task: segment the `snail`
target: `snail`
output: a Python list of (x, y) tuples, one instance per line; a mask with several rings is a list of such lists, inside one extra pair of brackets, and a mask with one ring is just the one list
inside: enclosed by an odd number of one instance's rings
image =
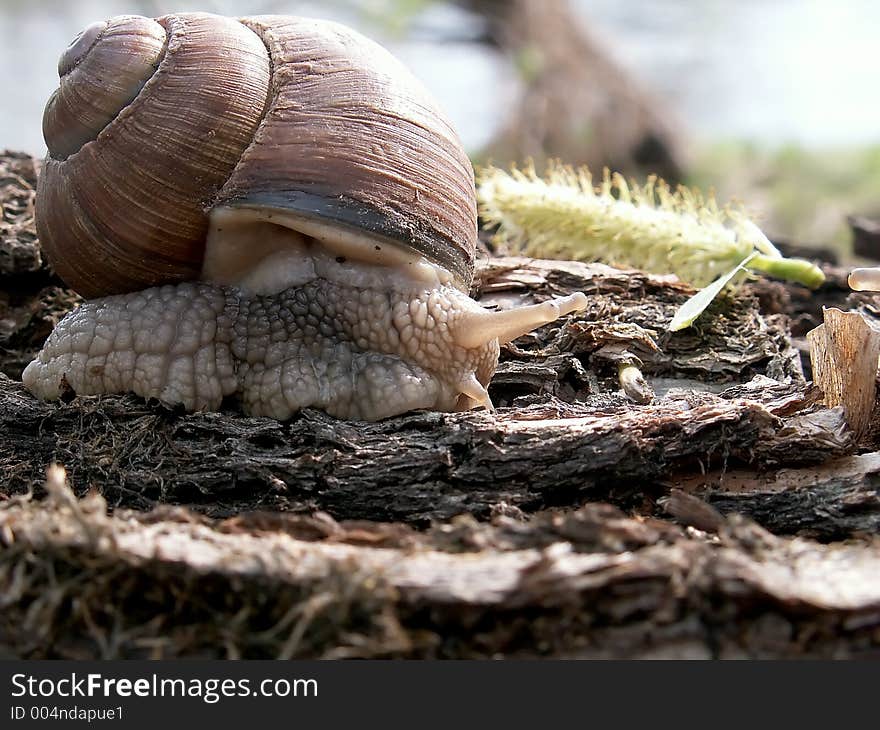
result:
[(70, 389), (77, 394), (131, 393), (196, 410), (218, 410), (225, 398), (236, 397), (245, 413), (287, 419), (303, 407), (316, 407), (342, 419), (376, 420), (416, 409), (458, 410), (491, 405), (487, 389), (503, 343), (587, 305), (583, 292), (505, 311), (487, 311), (469, 297), (477, 238), (473, 169), (452, 126), (423, 87), (385, 48), (346, 27), (330, 22), (283, 16), (231, 18), (199, 13), (159, 17), (119, 16), (86, 28), (59, 59), (59, 86), (46, 105), (42, 127), (49, 152), (37, 188), (36, 225), (43, 250), (58, 276), (88, 300), (61, 320), (21, 378), (35, 396), (51, 401)]

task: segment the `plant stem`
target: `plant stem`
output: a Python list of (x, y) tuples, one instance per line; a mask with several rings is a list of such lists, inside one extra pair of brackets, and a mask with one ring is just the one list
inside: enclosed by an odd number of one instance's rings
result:
[(816, 288), (824, 282), (825, 277), (822, 271), (814, 264), (803, 259), (776, 258), (758, 254), (751, 258), (747, 265), (748, 269), (758, 271), (785, 280), (800, 283), (812, 289)]

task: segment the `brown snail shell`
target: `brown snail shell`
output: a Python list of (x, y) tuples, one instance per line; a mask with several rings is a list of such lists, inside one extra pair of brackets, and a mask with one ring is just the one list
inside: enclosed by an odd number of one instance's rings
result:
[(461, 289), (470, 285), (476, 239), (476, 207), (472, 169), (453, 128), (422, 85), (382, 47), (338, 23), (272, 15), (236, 19), (204, 14), (174, 14), (153, 20), (126, 15), (90, 27), (72, 44), (59, 63), (60, 87), (47, 106), (43, 128), (50, 153), (39, 182), (36, 217), (41, 243), (53, 267), (67, 284), (88, 298), (199, 278), (212, 208), (281, 212), (287, 226), (303, 222), (308, 233), (318, 226), (414, 251), (451, 272)]

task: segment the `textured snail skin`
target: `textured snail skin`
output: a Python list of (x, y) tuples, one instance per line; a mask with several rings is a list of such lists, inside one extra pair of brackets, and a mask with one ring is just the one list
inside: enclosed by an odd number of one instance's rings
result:
[(218, 410), (224, 397), (238, 395), (245, 413), (285, 419), (303, 407), (318, 407), (339, 418), (374, 420), (421, 408), (449, 411), (476, 405), (492, 406), (485, 388), (495, 368), (499, 350), (497, 331), (509, 336), (585, 305), (583, 294), (504, 313), (489, 313), (451, 285), (428, 288), (404, 282), (395, 287), (352, 286), (345, 266), (319, 260), (320, 275), (301, 285), (261, 297), (235, 288), (202, 283), (170, 285), (86, 302), (63, 319), (22, 377), (27, 388), (38, 397), (53, 401), (69, 388), (79, 394), (130, 392), (193, 410)]
[[(156, 287), (137, 294), (115, 296), (88, 302), (64, 319), (22, 378), (28, 388), (41, 399), (57, 399), (65, 382), (79, 395), (128, 391), (194, 410), (217, 410), (225, 396), (238, 395), (246, 413), (285, 419), (303, 407), (318, 407), (339, 418), (375, 420), (416, 408), (454, 409), (460, 393), (457, 383), (474, 375), (486, 382), (497, 361), (497, 343), (470, 350), (451, 348), (438, 334), (464, 297), (454, 290), (436, 291), (423, 298), (397, 299), (379, 291), (353, 292), (321, 279), (312, 284), (268, 297), (242, 297), (239, 290), (194, 283)], [(412, 356), (411, 363), (392, 353), (399, 349)]]

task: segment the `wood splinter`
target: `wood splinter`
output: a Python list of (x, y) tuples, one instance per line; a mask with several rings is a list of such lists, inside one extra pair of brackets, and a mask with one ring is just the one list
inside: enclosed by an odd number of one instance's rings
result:
[(880, 350), (880, 333), (870, 325), (863, 315), (857, 312), (845, 312), (836, 308), (823, 308), (824, 323), (808, 333), (807, 338), (809, 343), (814, 382), (823, 391), (826, 406), (831, 407), (842, 405), (847, 423), (857, 438), (864, 434), (869, 423), (875, 400), (875, 386)]

